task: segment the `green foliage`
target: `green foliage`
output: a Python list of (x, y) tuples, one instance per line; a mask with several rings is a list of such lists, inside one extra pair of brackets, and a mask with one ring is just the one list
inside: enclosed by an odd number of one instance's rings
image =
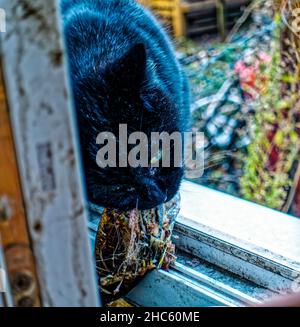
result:
[[(277, 28), (273, 42), (271, 54), (272, 60), (264, 73), (267, 81), (265, 85), (261, 85), (261, 91), (255, 103), (255, 113), (253, 121), (252, 136), (252, 140), (251, 144), (248, 148), (248, 155), (245, 160), (244, 173), (241, 179), (241, 191), (243, 196), (247, 199), (280, 210), (285, 205), (289, 190), (293, 183), (290, 173), (293, 165), (297, 158), (299, 142), (294, 115), (295, 110), (298, 105), (297, 98), (296, 84), (299, 84), (298, 71), (294, 66), (287, 74), (285, 65), (283, 65), (284, 59), (284, 53), (282, 53), (282, 40), (281, 33), (282, 25), (277, 15), (275, 19), (277, 24)], [(289, 91), (283, 91), (283, 86)], [(293, 51), (298, 51), (294, 47)]]

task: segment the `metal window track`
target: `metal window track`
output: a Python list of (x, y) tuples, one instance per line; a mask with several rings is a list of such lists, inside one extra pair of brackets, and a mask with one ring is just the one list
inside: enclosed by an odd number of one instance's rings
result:
[(180, 264), (177, 264), (168, 271), (159, 270), (155, 270), (147, 274), (145, 278), (126, 296), (127, 300), (139, 306), (148, 307), (227, 307), (240, 307), (258, 304), (260, 301), (221, 282), (198, 272), (196, 270), (188, 268)]
[[(216, 265), (212, 267), (217, 273), (215, 278), (210, 277), (204, 273), (200, 272), (181, 263), (177, 262), (169, 271), (159, 270), (155, 270), (147, 274), (146, 277), (125, 297), (128, 301), (138, 306), (149, 307), (171, 306), (178, 307), (204, 307), (219, 306), (238, 307), (257, 304), (261, 302), (254, 297), (225, 283), (227, 278)], [(89, 221), (90, 235), (90, 239), (94, 245), (97, 228), (97, 224)], [(239, 276), (232, 276), (231, 280), (240, 280)], [(246, 284), (247, 280), (242, 282)]]

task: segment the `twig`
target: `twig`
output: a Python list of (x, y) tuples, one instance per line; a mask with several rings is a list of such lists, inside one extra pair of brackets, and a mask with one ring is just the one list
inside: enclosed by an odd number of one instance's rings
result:
[(248, 18), (251, 13), (256, 6), (263, 2), (262, 0), (257, 0), (253, 2), (245, 9), (245, 10), (242, 16), (239, 18), (229, 34), (228, 35), (226, 39), (226, 43), (230, 43), (231, 42), (233, 37), (238, 31)]

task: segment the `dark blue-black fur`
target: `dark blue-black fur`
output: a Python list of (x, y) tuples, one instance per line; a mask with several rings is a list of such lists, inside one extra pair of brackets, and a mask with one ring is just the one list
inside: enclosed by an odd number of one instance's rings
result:
[(89, 200), (98, 205), (126, 210), (134, 208), (138, 204), (139, 209), (149, 209), (171, 199), (178, 190), (183, 176), (183, 168), (112, 168), (100, 169), (95, 161), (99, 147), (96, 143), (97, 134), (107, 130), (118, 136), (119, 124), (128, 124), (128, 132), (141, 131), (150, 136), (150, 132), (183, 132), (187, 130), (189, 119), (189, 93), (187, 81), (175, 57), (173, 48), (168, 38), (152, 15), (133, 0), (61, 0), (61, 6), (72, 82), (79, 127)]

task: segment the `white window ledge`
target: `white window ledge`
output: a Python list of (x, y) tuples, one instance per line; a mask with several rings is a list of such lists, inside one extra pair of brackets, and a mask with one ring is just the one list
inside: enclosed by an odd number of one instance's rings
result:
[(178, 247), (192, 254), (240, 275), (260, 285), (276, 291), (296, 287), (300, 285), (300, 219), (282, 213), (208, 188), (186, 181), (182, 185), (181, 191), (182, 201), (180, 216), (176, 228), (176, 232), (179, 236), (176, 242)]

